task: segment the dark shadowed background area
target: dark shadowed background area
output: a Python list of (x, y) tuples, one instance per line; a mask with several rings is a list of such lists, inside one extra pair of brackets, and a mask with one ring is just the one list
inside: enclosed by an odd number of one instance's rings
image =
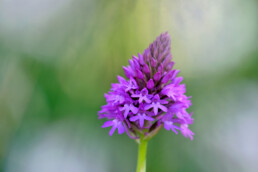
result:
[(129, 0), (0, 0), (0, 172), (134, 172), (136, 167), (137, 144), (125, 134), (121, 135), (115, 134), (111, 138), (108, 134), (109, 129), (101, 129), (104, 120), (97, 120), (97, 112), (105, 102), (104, 93), (108, 91), (112, 82), (116, 82), (116, 75), (124, 76), (122, 66), (128, 64), (128, 59), (145, 49), (161, 32), (168, 31), (172, 39), (172, 50), (173, 58), (176, 63), (175, 68), (180, 69), (187, 87), (187, 95), (192, 97), (193, 105), (190, 109), (194, 114), (195, 123), (190, 127), (196, 134), (193, 141), (182, 136), (163, 130), (150, 141), (148, 149), (147, 172), (258, 172), (258, 166), (258, 45), (258, 2), (254, 0), (214, 0), (172, 0)]

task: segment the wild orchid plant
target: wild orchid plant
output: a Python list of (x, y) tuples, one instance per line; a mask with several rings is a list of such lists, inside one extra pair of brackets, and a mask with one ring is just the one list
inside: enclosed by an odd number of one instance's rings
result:
[(191, 104), (190, 98), (185, 95), (186, 89), (184, 84), (180, 84), (184, 77), (177, 77), (179, 70), (173, 69), (174, 64), (170, 50), (171, 48), (171, 42), (169, 34), (167, 32), (160, 35), (142, 54), (138, 53), (138, 57), (134, 56), (129, 61), (130, 66), (123, 67), (125, 75), (128, 79), (118, 76), (118, 83), (113, 83), (110, 91), (105, 96), (107, 103), (99, 112), (99, 118), (104, 118), (108, 119), (101, 128), (112, 127), (109, 133), (110, 137), (117, 128), (119, 134), (126, 132), (129, 137), (136, 140), (139, 144), (138, 157), (137, 172), (146, 172), (146, 158), (147, 142), (163, 127), (167, 130), (171, 130), (177, 135), (179, 130), (183, 136), (188, 137), (192, 140), (194, 134), (188, 127), (188, 125), (193, 123), (192, 113), (188, 113), (186, 110)]

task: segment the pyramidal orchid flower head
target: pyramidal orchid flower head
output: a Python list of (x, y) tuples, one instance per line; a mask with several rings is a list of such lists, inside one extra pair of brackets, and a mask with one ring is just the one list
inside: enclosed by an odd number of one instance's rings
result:
[(177, 135), (179, 131), (183, 136), (188, 137), (192, 140), (194, 133), (189, 129), (189, 125), (193, 123), (192, 113), (189, 114), (186, 109), (191, 105), (190, 97), (185, 96), (186, 89), (184, 84), (181, 84), (183, 77), (178, 77), (177, 75), (180, 71), (173, 68), (174, 64), (170, 50), (171, 43), (169, 34), (166, 32), (157, 37), (157, 38), (148, 48), (144, 50), (143, 54), (138, 53), (138, 57), (134, 56), (129, 61), (129, 65), (123, 68), (127, 79), (126, 79), (118, 75), (118, 83), (112, 84), (112, 87), (109, 93), (104, 95), (107, 102), (99, 112), (99, 118), (106, 118), (107, 120), (102, 127), (112, 127), (108, 135), (112, 135), (117, 130), (119, 135), (126, 132), (131, 139), (138, 139), (143, 136), (147, 139), (152, 137), (163, 127), (167, 130), (171, 130)]

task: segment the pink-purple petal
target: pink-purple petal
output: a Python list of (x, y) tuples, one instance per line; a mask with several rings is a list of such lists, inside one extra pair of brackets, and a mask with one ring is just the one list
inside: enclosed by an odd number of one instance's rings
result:
[(159, 104), (158, 108), (162, 110), (163, 112), (167, 112), (167, 107), (163, 106), (164, 105)]
[(103, 128), (109, 127), (113, 125), (113, 121), (108, 121), (104, 122), (104, 124), (102, 125), (102, 129)]
[(113, 126), (110, 131), (109, 134), (111, 136), (112, 136), (116, 129), (116, 126)]
[(125, 129), (122, 124), (119, 124), (117, 128), (118, 128), (118, 133), (121, 134), (125, 132)]

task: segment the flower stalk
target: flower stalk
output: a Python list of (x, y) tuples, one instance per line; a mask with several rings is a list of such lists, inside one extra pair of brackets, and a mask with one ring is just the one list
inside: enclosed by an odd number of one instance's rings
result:
[(143, 139), (143, 137), (142, 137), (139, 142), (138, 149), (138, 159), (136, 172), (146, 172), (146, 161), (147, 147), (148, 141)]

